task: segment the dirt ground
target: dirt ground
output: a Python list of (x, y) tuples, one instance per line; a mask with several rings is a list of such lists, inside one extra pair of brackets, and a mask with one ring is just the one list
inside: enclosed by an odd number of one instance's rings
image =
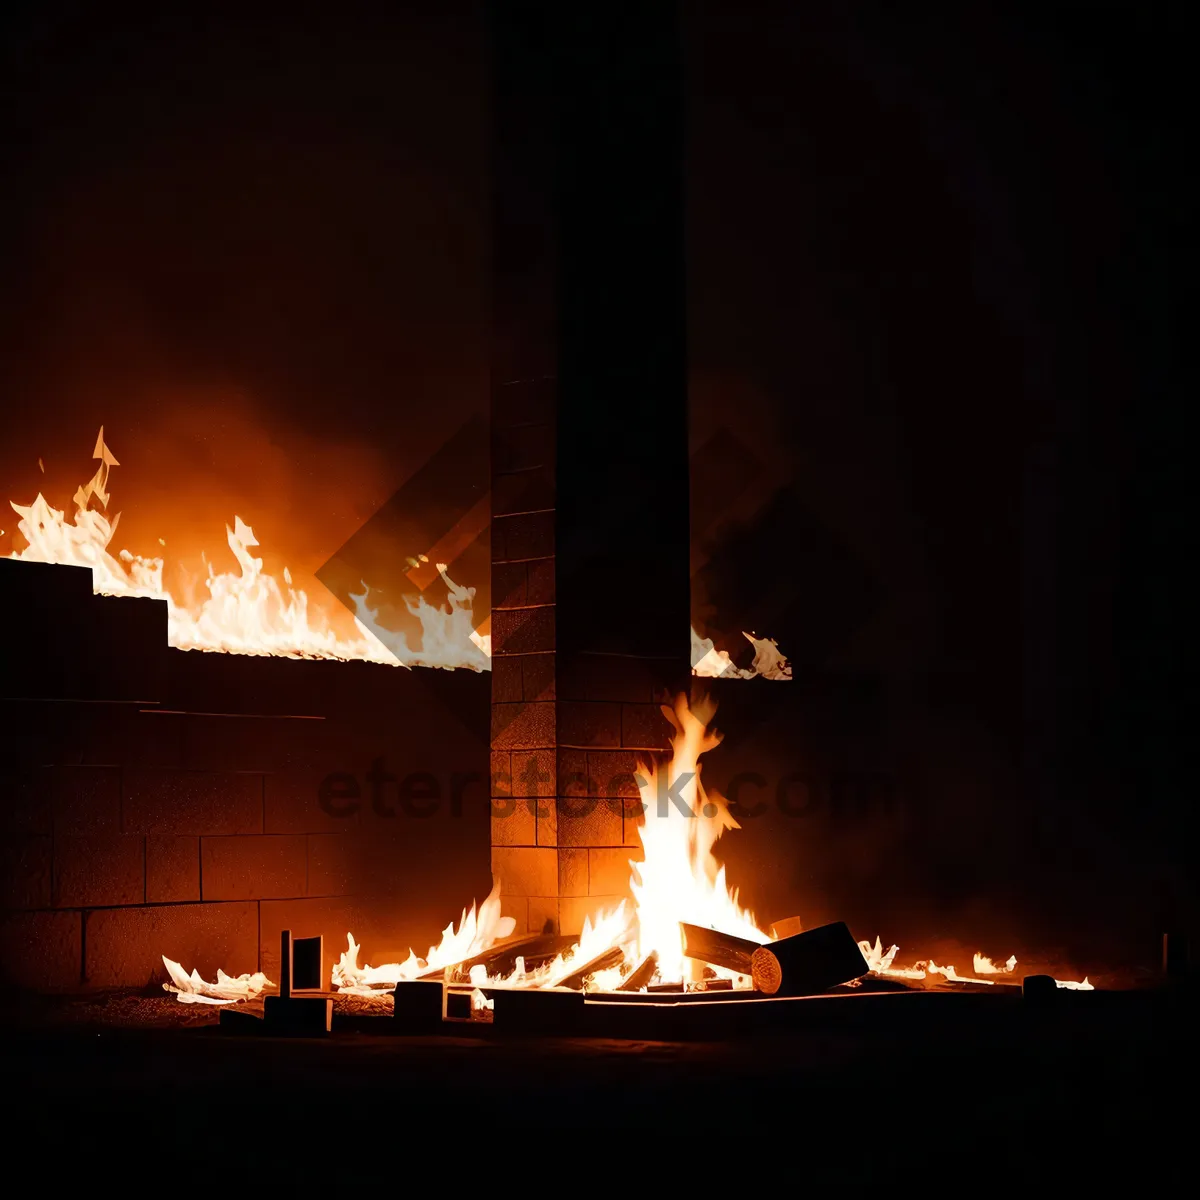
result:
[(8, 1014), (7, 1077), (14, 1144), (48, 1165), (83, 1155), (90, 1168), (131, 1169), (140, 1188), (188, 1185), (254, 1191), (288, 1177), (351, 1191), (379, 1182), (468, 1183), (469, 1161), (482, 1162), (480, 1182), (535, 1181), (561, 1153), (597, 1158), (594, 1183), (610, 1178), (628, 1151), (666, 1166), (677, 1158), (692, 1188), (746, 1184), (764, 1162), (796, 1182), (908, 1182), (918, 1189), (1055, 1179), (1076, 1189), (1103, 1164), (1108, 1184), (1138, 1170), (1141, 1185), (1172, 1180), (1189, 1142), (1198, 1039), (1186, 1004), (1136, 1002), (1036, 1017), (1014, 1005), (945, 1009), (945, 1018), (836, 1028), (818, 1022), (757, 1037), (683, 1042), (501, 1036), (495, 1029), (472, 1036), (397, 1036), (386, 1002), (340, 997), (333, 1035), (313, 1040), (230, 1036), (216, 1025), (216, 1009), (179, 1004), (171, 996), (115, 995), (29, 1002)]

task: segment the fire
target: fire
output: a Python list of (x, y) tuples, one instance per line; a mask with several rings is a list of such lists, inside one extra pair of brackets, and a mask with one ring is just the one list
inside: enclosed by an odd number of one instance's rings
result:
[(90, 567), (96, 594), (151, 597), (167, 601), (169, 645), (179, 649), (306, 658), (373, 661), (391, 666), (490, 669), (489, 648), (474, 636), (471, 606), (475, 592), (452, 582), (441, 564), (437, 566), (451, 596), (446, 609), (429, 604), (422, 595), (405, 602), (422, 627), (421, 646), (410, 648), (404, 636), (385, 629), (363, 596), (356, 597), (355, 636), (336, 632), (331, 621), (311, 607), (307, 593), (295, 585), (287, 567), (279, 579), (263, 570), (263, 560), (251, 552), (259, 544), (252, 527), (235, 515), (233, 528), (226, 526), (226, 541), (239, 569), (220, 573), (206, 560), (207, 576), (194, 596), (179, 597), (163, 586), (164, 559), (110, 551), (120, 516), (108, 517), (110, 471), (120, 464), (104, 440), (101, 427), (93, 457), (101, 462), (93, 478), (75, 492), (73, 517), (51, 506), (40, 493), (31, 505), (10, 504), (19, 517), (18, 529), (28, 545), (9, 556), (21, 560)]
[[(940, 965), (931, 959), (918, 962), (908, 968), (892, 966), (899, 947), (893, 945), (884, 953), (881, 948), (881, 942), (878, 936), (873, 946), (868, 940), (859, 943), (871, 972), (877, 975), (910, 980), (919, 980), (941, 975), (947, 982), (990, 985), (995, 983), (995, 979), (977, 978), (983, 975), (1012, 975), (1017, 965), (1017, 955), (1012, 955), (1001, 965), (995, 964), (992, 959), (977, 951), (973, 956), (973, 969), (976, 977), (960, 976), (953, 965)], [(1055, 980), (1057, 988), (1086, 991), (1095, 990), (1086, 976), (1082, 981)]]
[[(164, 559), (120, 551), (114, 555), (109, 549), (118, 529), (119, 515), (108, 518), (110, 472), (120, 464), (105, 442), (101, 426), (92, 457), (100, 463), (92, 479), (75, 491), (73, 516), (51, 506), (40, 492), (29, 506), (10, 501), (26, 546), (9, 558), (91, 568), (95, 593), (110, 596), (141, 596), (167, 601), (169, 644), (177, 649), (304, 658), (371, 661), (394, 666), (490, 670), (490, 635), (478, 633), (473, 608), (475, 589), (458, 585), (448, 576), (446, 563), (434, 564), (449, 593), (445, 606), (430, 605), (423, 595), (404, 597), (405, 606), (421, 625), (420, 646), (409, 646), (406, 634), (386, 628), (371, 603), (368, 582), (361, 581), (362, 593), (353, 595), (355, 633), (339, 632), (325, 614), (312, 607), (306, 591), (294, 585), (290, 570), (285, 567), (279, 579), (263, 570), (263, 560), (251, 552), (259, 544), (252, 527), (236, 515), (224, 538), (237, 564), (237, 571), (219, 572), (205, 559), (207, 576), (188, 589), (188, 596), (175, 595), (164, 584)], [(744, 634), (756, 651), (750, 668), (735, 668), (729, 655), (691, 629), (693, 673), (705, 677), (791, 679), (791, 667), (773, 639)]]
[[(723, 798), (701, 785), (701, 756), (718, 745), (722, 736), (709, 726), (716, 707), (706, 696), (690, 706), (683, 696), (662, 709), (674, 727), (669, 762), (643, 764), (639, 785), (644, 817), (639, 829), (641, 858), (630, 858), (632, 904), (626, 901), (586, 922), (579, 938), (550, 962), (530, 968), (520, 956), (510, 971), (489, 975), (486, 962), (474, 961), (514, 934), (515, 920), (502, 916), (498, 883), (481, 906), (464, 910), (457, 927), (451, 922), (422, 958), (411, 950), (403, 962), (359, 966), (360, 946), (349, 932), (347, 949), (333, 968), (331, 982), (336, 991), (360, 995), (378, 995), (402, 981), (434, 976), (471, 986), (471, 1008), (484, 1020), (493, 1007), (485, 989), (575, 987), (602, 992), (620, 987), (644, 963), (639, 979), (651, 980), (647, 965), (656, 963), (652, 982), (684, 988), (698, 984), (704, 971), (732, 981), (734, 987), (750, 988), (751, 980), (726, 969), (704, 966), (684, 956), (681, 923), (704, 927), (764, 946), (774, 940), (740, 902), (713, 850), (723, 832), (739, 828)], [(954, 966), (923, 960), (910, 967), (895, 966), (898, 945), (887, 947), (879, 940), (859, 942), (867, 970), (877, 975), (915, 981), (940, 977), (949, 983), (994, 985), (993, 975), (1012, 975), (1018, 963), (1015, 954), (999, 965), (980, 953), (973, 955), (974, 976), (959, 976)], [(186, 1002), (223, 1003), (254, 996), (270, 985), (261, 974), (232, 979), (219, 971), (217, 984), (209, 984), (163, 957), (173, 984), (164, 985)], [(1086, 977), (1083, 981), (1056, 981), (1060, 989), (1095, 990)]]
[(757, 677), (773, 680), (791, 680), (792, 669), (786, 657), (780, 652), (774, 639), (757, 637), (752, 634), (743, 632), (743, 636), (753, 645), (755, 652), (751, 667), (737, 669), (727, 651), (717, 651), (711, 639), (703, 639), (692, 627), (691, 634), (693, 673), (699, 677), (747, 679)]
[(674, 726), (671, 761), (664, 772), (652, 763), (645, 769), (640, 789), (644, 818), (638, 830), (644, 859), (632, 863), (631, 890), (635, 899), (638, 960), (655, 951), (662, 981), (683, 981), (689, 962), (684, 958), (680, 921), (765, 944), (772, 939), (738, 903), (738, 892), (727, 887), (724, 868), (713, 855), (714, 844), (726, 830), (739, 828), (722, 796), (706, 792), (700, 780), (700, 756), (720, 743), (722, 736), (707, 727), (715, 709), (708, 700), (699, 701), (694, 712), (680, 696), (673, 707), (662, 709)]
[[(579, 940), (547, 965), (528, 972), (521, 958), (509, 973), (488, 978), (482, 965), (471, 969), (470, 982), (478, 987), (555, 987), (603, 957), (617, 959), (586, 975), (583, 985), (592, 991), (615, 987), (652, 952), (657, 958), (657, 982), (683, 984), (693, 980), (694, 963), (684, 957), (680, 922), (699, 925), (763, 944), (771, 940), (727, 885), (724, 868), (713, 855), (713, 846), (725, 830), (739, 828), (722, 797), (701, 785), (699, 758), (720, 743), (721, 735), (707, 728), (715, 707), (707, 700), (698, 701), (693, 710), (682, 696), (663, 710), (674, 726), (671, 761), (662, 767), (654, 763), (642, 766), (640, 792), (644, 815), (639, 831), (642, 859), (630, 859), (632, 906), (625, 902), (585, 922)], [(349, 948), (333, 971), (333, 984), (340, 989), (369, 993), (373, 986), (424, 975), (482, 953), (505, 934), (482, 916), (491, 904), (499, 905), (499, 890), (493, 889), (476, 927), (473, 911), (465, 916), (458, 932), (448, 926), (439, 945), (420, 960), (411, 953), (406, 962), (379, 968), (357, 967), (358, 944), (348, 935)], [(720, 976), (737, 979), (731, 971), (712, 968)]]
[(469, 911), (464, 910), (457, 929), (452, 923), (446, 927), (438, 944), (429, 949), (424, 959), (418, 958), (411, 948), (404, 962), (375, 967), (358, 965), (359, 946), (351, 933), (347, 933), (348, 947), (333, 968), (332, 983), (337, 990), (359, 994), (372, 994), (380, 985), (393, 986), (399, 981), (413, 979), (461, 962), (489, 948), (497, 941), (509, 937), (515, 926), (514, 918), (501, 916), (500, 891), (497, 884), (477, 912), (473, 903)]
[(216, 983), (211, 984), (204, 981), (195, 969), (189, 975), (182, 966), (163, 955), (162, 959), (171, 981), (163, 984), (164, 990), (176, 995), (178, 1000), (185, 1003), (212, 1005), (224, 1005), (257, 998), (266, 988), (274, 986), (261, 971), (232, 978), (219, 969)]
[(1002, 965), (997, 965), (988, 957), (976, 952), (973, 957), (973, 969), (977, 975), (986, 974), (1011, 974), (1015, 968), (1017, 960), (1014, 954)]

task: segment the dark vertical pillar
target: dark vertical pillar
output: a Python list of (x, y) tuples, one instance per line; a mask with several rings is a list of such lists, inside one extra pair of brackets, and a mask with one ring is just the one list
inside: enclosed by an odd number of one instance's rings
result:
[(664, 747), (668, 728), (657, 707), (658, 697), (687, 684), (690, 673), (682, 85), (679, 38), (672, 4), (543, 0), (539, 3), (496, 3), (493, 13), (494, 178), (493, 521), (493, 866), (512, 916), (538, 929), (548, 921), (570, 932), (626, 891), (630, 848), (637, 845), (632, 775), (638, 757)]

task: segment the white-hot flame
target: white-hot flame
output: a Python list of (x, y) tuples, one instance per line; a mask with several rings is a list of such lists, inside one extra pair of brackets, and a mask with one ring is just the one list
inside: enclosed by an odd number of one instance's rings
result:
[(976, 975), (990, 974), (1010, 974), (1014, 971), (1017, 961), (1016, 956), (1012, 955), (1003, 965), (996, 965), (990, 958), (976, 951), (973, 957), (973, 968)]
[(707, 727), (714, 708), (708, 700), (699, 701), (694, 712), (681, 695), (673, 707), (662, 708), (674, 727), (671, 762), (664, 768), (654, 763), (644, 767), (640, 784), (643, 819), (639, 829), (643, 860), (630, 862), (633, 872), (630, 885), (635, 901), (638, 961), (653, 951), (658, 955), (658, 974), (662, 981), (682, 981), (692, 973), (684, 954), (680, 922), (701, 926), (763, 944), (772, 939), (759, 928), (752, 914), (739, 906), (737, 891), (728, 888), (724, 868), (713, 855), (713, 846), (724, 831), (739, 828), (722, 796), (705, 791), (700, 778), (700, 756), (720, 743), (721, 736)]
[(890, 973), (894, 959), (898, 951), (898, 946), (893, 944), (885, 951), (878, 935), (873, 946), (869, 941), (859, 941), (859, 946), (871, 971), (877, 973)]
[(404, 962), (384, 964), (378, 967), (358, 966), (359, 945), (348, 932), (348, 948), (333, 967), (332, 982), (337, 990), (367, 994), (381, 987), (390, 987), (402, 980), (409, 980), (461, 962), (490, 948), (495, 942), (510, 936), (515, 928), (514, 918), (501, 916), (500, 888), (497, 883), (477, 912), (475, 905), (464, 911), (457, 928), (452, 923), (446, 927), (438, 944), (430, 947), (422, 960), (411, 949)]
[(176, 994), (178, 1000), (185, 1003), (212, 1005), (224, 1005), (257, 998), (266, 988), (274, 986), (261, 971), (232, 978), (218, 968), (216, 983), (205, 982), (195, 969), (189, 975), (182, 966), (164, 955), (162, 959), (169, 976), (169, 982), (163, 984), (164, 990)]
[[(977, 951), (973, 956), (973, 968), (976, 978), (960, 976), (953, 965), (939, 965), (932, 960), (918, 962), (909, 968), (892, 966), (899, 947), (893, 945), (886, 953), (882, 953), (880, 938), (873, 945), (866, 941), (859, 943), (871, 971), (878, 975), (915, 980), (925, 979), (931, 976), (941, 976), (948, 982), (992, 985), (996, 980), (977, 977), (984, 975), (1012, 975), (1017, 965), (1017, 956), (1012, 954), (1003, 964), (997, 964), (989, 957)], [(1055, 981), (1058, 988), (1087, 991), (1095, 990), (1086, 976), (1082, 981)]]

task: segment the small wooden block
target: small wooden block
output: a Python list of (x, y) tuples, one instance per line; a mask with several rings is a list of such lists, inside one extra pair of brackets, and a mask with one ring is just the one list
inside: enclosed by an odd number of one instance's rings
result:
[(333, 1001), (331, 997), (309, 996), (267, 996), (264, 1003), (264, 1022), (268, 1033), (291, 1037), (324, 1036), (331, 1031)]
[(567, 1035), (577, 1033), (582, 1026), (585, 1012), (584, 994), (580, 991), (559, 991), (551, 989), (497, 989), (493, 994), (495, 1027), (509, 1033), (548, 1035)]
[(1023, 998), (1030, 1001), (1042, 1003), (1055, 1000), (1059, 990), (1053, 977), (1048, 975), (1031, 975), (1025, 977), (1022, 983), (1022, 990)]
[(435, 1031), (439, 1028), (443, 1018), (443, 985), (440, 980), (430, 979), (426, 980), (406, 980), (397, 982), (393, 992), (394, 1002), (394, 1021), (397, 1032), (424, 1032)]
[(291, 988), (293, 992), (318, 992), (323, 990), (323, 937), (319, 935), (314, 937), (291, 939), (292, 958), (290, 975), (291, 979)]
[[(447, 990), (444, 998), (444, 1019), (451, 1021), (470, 1021), (472, 1017), (472, 993), (468, 991)], [(439, 1019), (443, 1014), (439, 1009)]]

